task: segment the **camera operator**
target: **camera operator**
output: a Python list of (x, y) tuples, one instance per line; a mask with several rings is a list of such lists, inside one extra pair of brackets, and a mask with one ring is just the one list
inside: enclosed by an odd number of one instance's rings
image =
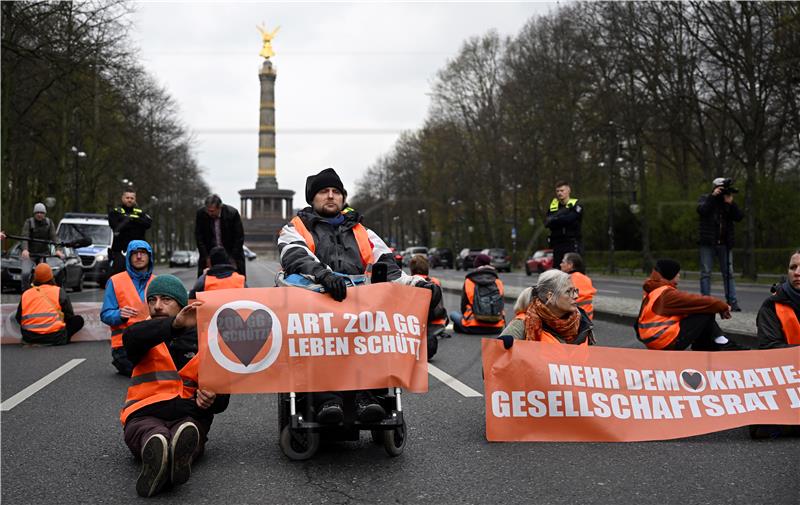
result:
[(697, 211), (700, 216), (699, 231), (700, 265), (701, 270), (700, 281), (701, 293), (706, 296), (710, 295), (711, 287), (711, 273), (715, 256), (719, 263), (723, 281), (726, 300), (731, 307), (731, 311), (737, 312), (741, 310), (738, 305), (733, 274), (733, 263), (732, 250), (734, 243), (734, 223), (742, 220), (744, 215), (734, 201), (734, 194), (739, 192), (733, 185), (734, 181), (730, 178), (717, 177), (713, 181), (713, 193), (702, 195), (698, 202)]

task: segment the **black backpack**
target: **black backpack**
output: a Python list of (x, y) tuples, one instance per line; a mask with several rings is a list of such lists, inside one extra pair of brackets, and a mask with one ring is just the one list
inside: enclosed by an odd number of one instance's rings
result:
[(477, 321), (489, 323), (495, 323), (504, 319), (503, 315), (504, 303), (503, 299), (496, 282), (484, 285), (482, 284), (476, 284), (474, 296), (473, 311), (474, 316)]

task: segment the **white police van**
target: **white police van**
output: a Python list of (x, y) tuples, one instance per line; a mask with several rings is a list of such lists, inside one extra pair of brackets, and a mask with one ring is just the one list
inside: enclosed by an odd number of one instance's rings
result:
[(91, 239), (91, 245), (75, 250), (80, 257), (84, 274), (84, 280), (97, 282), (100, 287), (104, 287), (110, 271), (109, 249), (113, 240), (113, 232), (110, 226), (106, 215), (83, 213), (65, 213), (57, 228), (58, 240), (67, 242), (85, 238)]

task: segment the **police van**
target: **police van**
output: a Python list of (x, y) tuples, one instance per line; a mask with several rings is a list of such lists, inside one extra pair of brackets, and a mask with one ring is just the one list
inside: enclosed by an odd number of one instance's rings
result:
[(68, 242), (84, 238), (91, 240), (91, 245), (76, 250), (81, 260), (85, 280), (97, 282), (100, 287), (104, 287), (110, 271), (110, 263), (109, 252), (113, 239), (113, 232), (110, 226), (106, 215), (85, 213), (65, 213), (57, 228), (57, 234), (60, 241)]

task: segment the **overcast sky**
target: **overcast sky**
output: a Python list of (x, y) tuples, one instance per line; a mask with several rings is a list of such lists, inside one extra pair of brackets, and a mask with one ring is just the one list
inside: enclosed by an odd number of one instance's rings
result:
[(276, 93), (276, 164), (279, 187), (296, 191), (294, 207), (305, 206), (303, 192), (306, 176), (329, 166), (335, 167), (351, 194), (363, 171), (391, 149), (401, 131), (420, 128), (427, 114), (431, 84), (436, 72), (455, 56), (465, 40), (496, 28), (501, 35), (514, 36), (532, 16), (545, 14), (556, 6), (546, 3), (469, 3), (465, 2), (387, 3), (261, 3), (167, 2), (137, 4), (133, 37), (140, 50), (141, 62), (180, 106), (181, 119), (196, 138), (195, 152), (209, 186), (227, 202), (239, 208), (238, 190), (253, 187), (257, 178), (259, 103), (259, 79), (261, 36), (255, 26), (263, 21), (269, 30), (281, 27), (272, 44), (277, 55), (271, 59), (277, 70)]

